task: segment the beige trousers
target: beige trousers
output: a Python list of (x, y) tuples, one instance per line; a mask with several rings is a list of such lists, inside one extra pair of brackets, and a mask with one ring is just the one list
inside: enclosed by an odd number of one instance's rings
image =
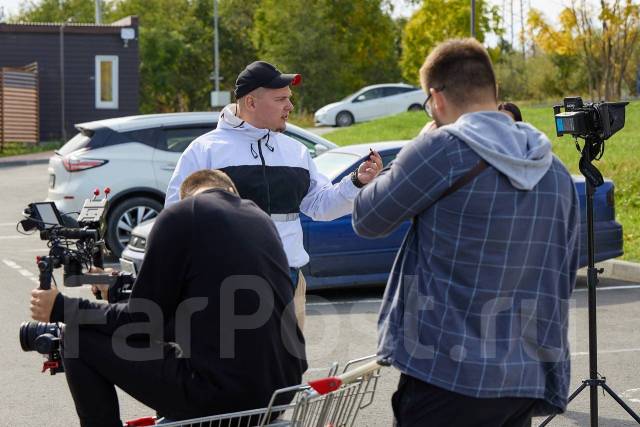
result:
[(304, 325), (306, 313), (306, 281), (301, 271), (299, 271), (298, 278), (298, 282), (295, 290), (294, 299), (294, 304), (295, 312), (298, 324), (301, 331), (304, 331)]

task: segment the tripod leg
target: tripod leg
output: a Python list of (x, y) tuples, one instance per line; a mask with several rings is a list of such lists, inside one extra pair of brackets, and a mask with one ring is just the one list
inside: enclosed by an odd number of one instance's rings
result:
[(606, 392), (631, 416), (634, 420), (640, 424), (640, 417), (605, 383), (601, 383), (601, 385)]
[[(586, 380), (571, 394), (569, 398), (567, 403), (570, 403), (580, 392), (586, 388), (587, 384)], [(551, 415), (544, 420), (539, 426), (539, 427), (543, 427), (549, 424), (549, 423), (552, 419), (556, 417), (556, 414), (552, 415)]]

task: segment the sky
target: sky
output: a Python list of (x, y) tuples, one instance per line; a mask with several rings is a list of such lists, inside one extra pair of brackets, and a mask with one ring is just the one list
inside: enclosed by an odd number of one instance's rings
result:
[[(510, 28), (511, 16), (509, 4), (513, 1), (514, 17), (514, 25), (516, 34), (519, 30), (520, 26), (520, 1), (524, 2), (523, 3), (525, 19), (529, 7), (535, 8), (541, 10), (551, 22), (557, 22), (557, 17), (562, 9), (564, 4), (568, 3), (569, 0), (489, 0), (490, 4), (497, 5), (503, 11), (503, 15), (508, 28)], [(415, 6), (410, 6), (406, 0), (392, 0), (394, 7), (394, 17), (401, 16), (410, 16), (415, 9)], [(4, 10), (5, 16), (19, 12), (19, 6), (26, 0), (0, 0), (0, 5)], [(491, 39), (486, 41), (491, 45)]]

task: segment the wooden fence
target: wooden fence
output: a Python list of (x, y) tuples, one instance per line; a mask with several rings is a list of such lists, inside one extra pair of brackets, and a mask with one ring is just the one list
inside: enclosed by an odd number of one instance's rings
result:
[(21, 67), (0, 67), (0, 151), (9, 142), (16, 142), (37, 144), (39, 140), (39, 100), (38, 71), (37, 62)]

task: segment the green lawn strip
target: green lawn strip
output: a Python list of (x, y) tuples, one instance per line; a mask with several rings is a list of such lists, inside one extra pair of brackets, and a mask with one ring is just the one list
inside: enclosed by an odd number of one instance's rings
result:
[(20, 143), (10, 142), (4, 144), (2, 149), (0, 152), (0, 157), (4, 157), (36, 153), (41, 152), (55, 150), (61, 147), (62, 144), (59, 142), (44, 142), (37, 144), (26, 144)]
[[(640, 102), (631, 102), (626, 109), (626, 126), (605, 143), (605, 154), (601, 160), (594, 163), (601, 171), (604, 176), (613, 180), (616, 186), (616, 208), (617, 220), (623, 225), (625, 260), (640, 261), (640, 136)], [(322, 136), (339, 145), (414, 138), (427, 121), (427, 117), (421, 111), (412, 113), (405, 113), (355, 125), (351, 127), (339, 129)], [(564, 163), (573, 174), (579, 174), (578, 164), (579, 156), (573, 138), (566, 136), (560, 138), (556, 137), (551, 105), (544, 107), (528, 107), (522, 108), (523, 117), (551, 138), (554, 152)]]

